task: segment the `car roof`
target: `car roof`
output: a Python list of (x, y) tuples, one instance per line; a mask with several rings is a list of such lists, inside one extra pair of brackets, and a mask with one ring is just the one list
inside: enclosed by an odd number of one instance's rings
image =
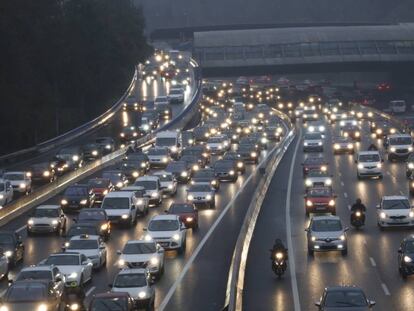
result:
[(179, 217), (176, 215), (169, 214), (165, 215), (156, 215), (152, 217), (150, 221), (157, 220), (179, 220)]
[(159, 177), (157, 176), (150, 175), (147, 175), (139, 177), (136, 179), (136, 182), (141, 181), (158, 181), (159, 179)]
[(128, 198), (134, 195), (134, 192), (132, 191), (111, 191), (104, 197), (107, 198), (118, 198), (116, 197), (123, 198)]
[(354, 285), (341, 285), (343, 286), (336, 285), (338, 286), (333, 286), (327, 287), (326, 286), (325, 291), (337, 291), (350, 290), (364, 291), (361, 288)]
[(38, 206), (34, 209), (60, 209), (60, 206), (58, 205), (41, 205), (39, 206)]
[(384, 196), (383, 195), (382, 200), (408, 200), (407, 196), (401, 195), (392, 195), (390, 196)]
[(128, 269), (123, 269), (120, 271), (119, 271), (118, 275), (127, 274), (146, 274), (146, 269), (140, 268), (126, 268)]
[(311, 220), (313, 221), (316, 220), (337, 220), (341, 221), (339, 216), (329, 215), (322, 215), (320, 216), (313, 216)]
[(372, 151), (360, 151), (359, 150), (358, 155), (379, 155), (379, 151), (374, 151), (374, 150)]
[(70, 238), (72, 239), (69, 240), (98, 240), (101, 238), (97, 235), (76, 235)]
[(130, 240), (125, 243), (127, 244), (147, 244), (149, 243), (156, 244), (156, 242), (152, 240)]

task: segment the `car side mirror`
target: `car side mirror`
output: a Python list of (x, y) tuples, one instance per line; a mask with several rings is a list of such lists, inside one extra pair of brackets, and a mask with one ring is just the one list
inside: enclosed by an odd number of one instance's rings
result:
[(347, 228), (344, 228), (344, 232), (345, 232), (349, 231), (349, 227), (345, 227)]
[(315, 306), (320, 307), (321, 305), (320, 301), (316, 301), (318, 302), (315, 302)]
[(369, 307), (372, 307), (376, 305), (376, 302), (374, 301), (369, 301)]
[(380, 209), (380, 205), (376, 205), (376, 209)]

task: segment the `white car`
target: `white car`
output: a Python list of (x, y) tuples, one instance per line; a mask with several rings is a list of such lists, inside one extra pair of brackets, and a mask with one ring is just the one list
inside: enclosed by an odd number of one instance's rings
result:
[(360, 151), (357, 155), (355, 162), (357, 165), (357, 175), (358, 179), (365, 177), (378, 177), (381, 179), (383, 178), (382, 165), (383, 161), (378, 151)]
[(122, 251), (116, 251), (120, 257), (118, 262), (119, 268), (144, 268), (148, 269), (150, 273), (158, 278), (160, 278), (164, 271), (164, 256), (165, 252), (163, 248), (154, 241), (150, 240), (129, 240), (125, 245)]
[(27, 223), (26, 229), (29, 236), (33, 233), (47, 233), (52, 232), (58, 235), (62, 232), (66, 232), (66, 225), (67, 221), (65, 216), (60, 206), (58, 205), (42, 205), (35, 208), (32, 214)]
[(150, 149), (149, 149), (147, 154), (149, 161), (151, 167), (166, 167), (171, 160), (171, 159), (168, 148), (152, 148)]
[(174, 87), (170, 89), (168, 97), (170, 98), (171, 102), (175, 102), (182, 103), (184, 100), (184, 91), (182, 88)]
[(209, 138), (206, 143), (206, 147), (208, 151), (212, 154), (217, 154), (221, 155), (222, 154), (229, 149), (231, 145), (229, 139), (225, 136), (215, 136)]
[(163, 193), (172, 196), (176, 194), (177, 190), (177, 181), (173, 174), (169, 172), (161, 171), (157, 172), (156, 171), (153, 175), (158, 177), (160, 182)]
[(388, 160), (391, 161), (395, 159), (406, 159), (410, 156), (409, 155), (413, 153), (413, 140), (410, 134), (396, 134), (392, 135), (388, 135), (387, 142)]
[(92, 280), (92, 271), (93, 265), (92, 261), (83, 254), (72, 252), (63, 252), (59, 253), (50, 254), (49, 257), (41, 261), (38, 265), (54, 266), (58, 267), (60, 271), (65, 275), (65, 281), (67, 286), (82, 286), (88, 282)]
[(127, 292), (133, 300), (135, 304), (136, 309), (154, 310), (155, 294), (155, 289), (151, 286), (152, 282), (151, 278), (146, 269), (125, 269), (120, 271), (115, 277), (114, 282), (111, 286), (111, 292)]
[(122, 191), (133, 192), (135, 196), (135, 205), (137, 209), (141, 216), (148, 214), (149, 208), (149, 203), (150, 199), (146, 196), (146, 192), (144, 187), (138, 186), (130, 185), (132, 186), (127, 186), (121, 189), (120, 191)]
[(312, 133), (317, 132), (321, 133), (325, 133), (326, 129), (326, 127), (323, 121), (310, 121), (312, 122), (308, 122), (306, 128), (307, 132)]
[(202, 184), (197, 184), (193, 185), (190, 185), (188, 189), (187, 190), (187, 200), (195, 205), (206, 205), (210, 208), (215, 208), (215, 190), (210, 185)]
[(307, 175), (306, 179), (305, 180), (305, 185), (307, 189), (313, 187), (321, 186), (324, 187), (328, 187), (332, 186), (332, 178), (326, 171), (316, 170), (310, 170)]
[(62, 294), (64, 290), (65, 282), (65, 278), (57, 266), (30, 266), (22, 269), (18, 274), (15, 279), (15, 281), (25, 280), (32, 279), (34, 280), (39, 279), (44, 279), (48, 280), (53, 281), (55, 290), (60, 294)]
[(30, 173), (21, 171), (15, 171), (11, 172), (7, 172), (3, 174), (3, 179), (10, 181), (11, 184), (13, 188), (14, 192), (24, 193), (27, 194), (31, 192), (32, 188), (32, 184), (30, 176)]
[(312, 132), (314, 133), (307, 133), (304, 135), (303, 144), (303, 151), (306, 152), (310, 151), (319, 152), (323, 152), (323, 137), (321, 133), (317, 132)]
[(156, 108), (157, 104), (162, 104), (167, 103), (165, 104), (170, 104), (170, 97), (168, 96), (158, 96), (155, 98), (154, 105)]
[(153, 240), (162, 246), (165, 250), (177, 250), (179, 254), (184, 252), (186, 248), (186, 229), (185, 225), (180, 222), (179, 216), (175, 215), (157, 215), (152, 217), (148, 224), (148, 227), (143, 229), (147, 232), (144, 238), (147, 242)]
[(142, 187), (145, 189), (145, 194), (149, 199), (149, 201), (150, 205), (154, 205), (159, 206), (162, 202), (162, 191), (160, 182), (159, 177), (155, 176), (146, 176), (148, 175), (137, 178), (133, 186), (137, 186)]
[(106, 245), (100, 236), (96, 235), (81, 235), (79, 236), (74, 236), (70, 239), (68, 243), (65, 243), (65, 247), (66, 251), (72, 252), (76, 252), (85, 255), (92, 263), (94, 269), (99, 269), (106, 265), (107, 261), (107, 252)]
[(7, 204), (11, 202), (13, 199), (13, 188), (9, 180), (0, 179), (0, 207), (2, 207)]
[(134, 191), (112, 191), (107, 194), (104, 198), (101, 206), (106, 212), (111, 223), (125, 224), (131, 227), (136, 224), (138, 212), (137, 205), (137, 201), (140, 199), (135, 196)]
[(0, 248), (0, 279), (6, 278), (7, 280), (10, 265), (9, 262), (8, 257), (7, 257)]
[(407, 226), (405, 227), (411, 226), (410, 227), (414, 226), (414, 210), (410, 203), (407, 197), (398, 195), (399, 196), (383, 196), (379, 205), (377, 205), (377, 223), (381, 231), (384, 227)]

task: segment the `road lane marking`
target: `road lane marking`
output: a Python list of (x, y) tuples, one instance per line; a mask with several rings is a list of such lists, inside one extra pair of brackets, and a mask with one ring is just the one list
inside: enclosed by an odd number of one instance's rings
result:
[(88, 296), (97, 288), (94, 286), (92, 286), (86, 293), (85, 295)]
[(340, 172), (338, 172), (339, 177), (343, 176), (342, 175), (342, 173)]
[(345, 191), (343, 194), (345, 198), (348, 198), (348, 195)]
[(386, 174), (390, 176), (391, 176), (391, 173), (388, 171), (386, 171)]
[(342, 181), (341, 180), (341, 185), (344, 186), (344, 182)]
[(293, 296), (294, 306), (295, 311), (301, 311), (296, 275), (295, 261), (293, 244), (292, 240), (291, 223), (290, 212), (291, 206), (292, 186), (293, 174), (295, 166), (295, 162), (300, 141), (301, 141), (301, 136), (302, 132), (300, 131), (298, 141), (297, 141), (291, 163), (288, 182), (288, 186), (286, 200), (286, 209), (285, 213), (286, 221), (286, 231), (288, 246), (288, 250), (290, 254), (290, 260), (288, 260), (290, 271), (291, 283)]
[(391, 295), (385, 283), (382, 283), (381, 286), (386, 296), (390, 296)]
[(371, 263), (372, 266), (375, 267), (376, 267), (376, 263), (374, 259), (371, 257), (369, 257), (369, 259)]
[(349, 211), (350, 209), (351, 211), (351, 205), (349, 203), (347, 206)]
[[(190, 268), (207, 241), (213, 233), (229, 210), (233, 205), (238, 196), (253, 177), (259, 166), (261, 166), (271, 153), (272, 154), (278, 147), (279, 149), (279, 144), (276, 144), (270, 152), (268, 152), (264, 158), (260, 161), (252, 171), (248, 178), (244, 182), (226, 206), (200, 242), (184, 266), (181, 272), (172, 285), (164, 298), (157, 309), (160, 311), (164, 310), (178, 287), (182, 281), (184, 277)], [(300, 309), (297, 310), (300, 311)]]
[(401, 189), (400, 191), (400, 194), (403, 195), (404, 195), (404, 193)]

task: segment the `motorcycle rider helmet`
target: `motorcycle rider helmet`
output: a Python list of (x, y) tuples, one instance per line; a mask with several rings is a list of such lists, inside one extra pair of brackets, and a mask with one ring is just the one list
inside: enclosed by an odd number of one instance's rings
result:
[(362, 202), (360, 198), (357, 198), (356, 200), (356, 204), (362, 204)]

